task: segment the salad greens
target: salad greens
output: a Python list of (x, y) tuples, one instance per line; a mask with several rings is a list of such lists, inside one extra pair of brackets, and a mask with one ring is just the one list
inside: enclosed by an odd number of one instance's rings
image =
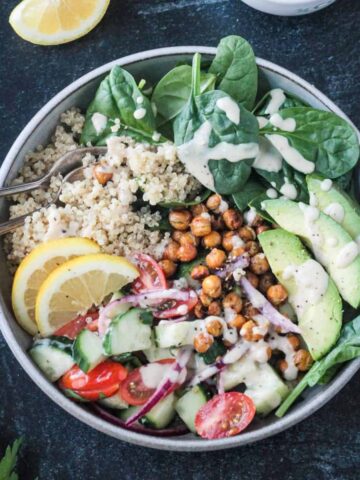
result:
[[(280, 111), (287, 108), (298, 107), (310, 107), (306, 103), (288, 92), (284, 91), (283, 92), (285, 98), (284, 102), (280, 105), (279, 110)], [(266, 112), (268, 107), (271, 100), (271, 93), (267, 92), (260, 100), (254, 108), (253, 113), (258, 116), (269, 116)]]
[(23, 440), (22, 438), (15, 440), (12, 446), (8, 446), (3, 457), (0, 462), (0, 480), (18, 480), (18, 476), (15, 472), (18, 454)]
[(280, 406), (276, 412), (277, 417), (282, 417), (307, 387), (312, 387), (318, 384), (329, 382), (340, 367), (342, 363), (349, 361), (360, 356), (360, 315), (343, 326), (340, 337), (335, 347), (323, 358), (315, 363), (303, 378), (296, 386)]

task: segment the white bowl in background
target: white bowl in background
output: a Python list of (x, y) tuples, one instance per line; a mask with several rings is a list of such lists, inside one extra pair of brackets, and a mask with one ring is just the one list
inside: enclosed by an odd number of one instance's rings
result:
[(241, 0), (247, 5), (263, 12), (275, 15), (284, 16), (295, 16), (313, 13), (322, 9), (334, 3), (337, 0)]
[[(6, 265), (4, 250), (0, 243), (0, 326), (2, 334), (16, 358), (31, 378), (52, 400), (69, 413), (89, 426), (118, 439), (140, 445), (158, 449), (184, 451), (207, 451), (240, 446), (272, 436), (294, 425), (307, 417), (326, 403), (347, 383), (360, 367), (360, 359), (355, 360), (345, 366), (328, 385), (305, 391), (303, 400), (297, 403), (283, 418), (279, 419), (272, 415), (262, 419), (257, 418), (243, 434), (229, 438), (213, 440), (204, 440), (189, 433), (183, 436), (162, 438), (128, 431), (109, 423), (96, 415), (84, 405), (74, 403), (49, 382), (28, 356), (27, 351), (31, 343), (31, 338), (16, 322), (11, 309), (11, 278)], [(99, 83), (114, 65), (125, 66), (137, 79), (144, 78), (151, 82), (156, 82), (170, 69), (180, 62), (190, 61), (194, 52), (200, 52), (206, 60), (212, 58), (216, 52), (216, 48), (191, 46), (158, 49), (142, 52), (119, 59), (98, 68), (85, 75), (68, 86), (47, 103), (30, 121), (13, 144), (0, 170), (0, 186), (8, 185), (16, 175), (24, 161), (25, 154), (40, 144), (44, 145), (48, 143), (61, 114), (72, 106), (77, 106), (85, 110), (93, 96)], [(309, 83), (285, 69), (263, 59), (258, 59), (260, 94), (274, 87), (280, 87), (299, 97), (314, 107), (333, 112), (350, 122), (346, 116), (335, 104)], [(4, 221), (8, 215), (8, 206), (3, 198), (0, 201), (0, 221)]]

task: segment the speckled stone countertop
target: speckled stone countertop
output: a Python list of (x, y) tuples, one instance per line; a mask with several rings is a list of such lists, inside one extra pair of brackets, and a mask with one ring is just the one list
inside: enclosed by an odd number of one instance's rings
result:
[[(79, 41), (59, 47), (37, 47), (23, 41), (14, 34), (7, 22), (7, 17), (18, 0), (8, 0), (0, 4), (0, 159), (4, 157), (17, 135), (34, 114), (56, 93), (81, 75), (106, 62), (134, 52), (164, 46), (194, 44), (215, 46), (222, 35), (233, 33), (240, 34), (250, 41), (258, 55), (288, 68), (315, 85), (333, 100), (360, 126), (359, 92), (360, 62), (360, 2), (356, 0), (339, 0), (332, 6), (311, 16), (288, 18), (274, 17), (254, 11), (238, 0), (113, 0), (104, 20), (94, 31)], [(36, 475), (45, 480), (165, 480), (169, 479), (218, 480), (274, 480), (351, 480), (359, 478), (360, 416), (359, 412), (360, 378), (359, 373), (328, 405), (300, 424), (284, 433), (250, 446), (226, 451), (195, 454), (157, 451), (133, 446), (113, 439), (91, 429), (70, 416), (49, 400), (33, 383), (18, 364), (0, 334), (0, 450), (17, 436), (24, 435), (25, 441), (19, 471), (21, 480), (33, 479)]]

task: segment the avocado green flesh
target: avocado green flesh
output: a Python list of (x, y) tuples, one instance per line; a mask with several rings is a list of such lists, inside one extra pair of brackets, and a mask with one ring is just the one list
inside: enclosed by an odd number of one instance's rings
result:
[(332, 186), (327, 192), (321, 189), (321, 184), (324, 179), (317, 175), (313, 174), (307, 176), (306, 179), (309, 191), (315, 195), (317, 202), (317, 207), (323, 212), (330, 204), (340, 204), (344, 211), (344, 217), (340, 224), (344, 230), (346, 230), (354, 240), (359, 239), (360, 233), (360, 208), (352, 198), (334, 184)]
[[(340, 253), (343, 248), (353, 241), (350, 235), (336, 222), (330, 217), (320, 212), (318, 217), (313, 224), (316, 228), (315, 235), (311, 235), (307, 226), (304, 213), (298, 203), (288, 200), (278, 199), (264, 201), (262, 205), (280, 227), (292, 233), (301, 237), (312, 251), (315, 257), (327, 270), (344, 300), (350, 304), (353, 308), (358, 308), (360, 301), (360, 257), (358, 254), (353, 261), (346, 266), (338, 266), (337, 263), (340, 257)], [(336, 239), (336, 245), (329, 243), (328, 239)]]
[(265, 232), (259, 235), (259, 240), (273, 272), (279, 281), (287, 290), (289, 297), (288, 301), (295, 311), (297, 315), (301, 334), (313, 358), (317, 360), (327, 353), (337, 340), (340, 332), (342, 321), (342, 302), (337, 289), (333, 281), (329, 278), (326, 292), (319, 301), (303, 310), (299, 308), (295, 300), (299, 287), (293, 277), (284, 276), (284, 271), (289, 265), (300, 266), (310, 259), (310, 255), (304, 247), (299, 238), (292, 234), (281, 229), (276, 229)]

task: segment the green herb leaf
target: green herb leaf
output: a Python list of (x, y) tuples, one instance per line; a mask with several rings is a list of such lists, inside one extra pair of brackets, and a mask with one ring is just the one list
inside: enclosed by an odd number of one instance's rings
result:
[(14, 471), (17, 461), (18, 453), (24, 439), (20, 438), (20, 439), (15, 440), (12, 446), (8, 446), (3, 457), (0, 462), (0, 480), (18, 480), (18, 475)]
[(238, 209), (242, 211), (246, 210), (250, 202), (265, 192), (266, 188), (261, 182), (254, 177), (250, 177), (246, 184), (242, 188), (242, 189), (232, 195), (233, 200)]
[(295, 401), (307, 387), (312, 387), (319, 383), (324, 383), (330, 380), (341, 364), (360, 356), (360, 315), (343, 327), (339, 340), (333, 349), (322, 359), (316, 362), (309, 371), (292, 391), (280, 406), (276, 412), (277, 417), (282, 417)]
[(213, 364), (219, 356), (223, 356), (226, 352), (226, 348), (224, 344), (219, 340), (216, 339), (209, 349), (205, 353), (199, 354), (203, 359), (206, 364)]
[(221, 40), (218, 46), (216, 55), (210, 67), (209, 71), (217, 75), (220, 81), (217, 88), (228, 94), (234, 99), (245, 106), (250, 111), (254, 104), (257, 92), (258, 80), (258, 74), (255, 56), (251, 46), (246, 40), (239, 36), (232, 35), (226, 37)]

